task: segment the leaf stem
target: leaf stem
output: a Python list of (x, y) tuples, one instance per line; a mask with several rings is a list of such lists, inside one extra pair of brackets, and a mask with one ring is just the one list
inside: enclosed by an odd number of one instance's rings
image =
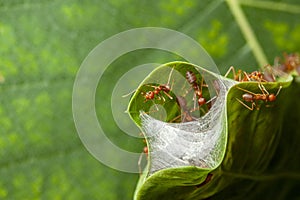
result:
[(236, 21), (241, 30), (241, 31), (244, 36), (254, 55), (257, 61), (261, 67), (265, 66), (268, 62), (267, 58), (255, 35), (255, 34), (250, 25), (246, 17), (239, 4), (238, 0), (226, 0), (228, 5), (231, 10)]
[(257, 0), (248, 0), (246, 1), (240, 1), (241, 4), (244, 5), (252, 7), (260, 8), (265, 9), (279, 11), (281, 11), (296, 14), (300, 14), (300, 6), (292, 4), (283, 3), (277, 2), (272, 2)]

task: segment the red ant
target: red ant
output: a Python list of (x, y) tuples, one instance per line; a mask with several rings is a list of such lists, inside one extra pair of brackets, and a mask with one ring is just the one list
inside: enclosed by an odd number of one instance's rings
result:
[(150, 85), (146, 85), (154, 88), (154, 90), (152, 91), (147, 91), (146, 93), (142, 92), (145, 98), (145, 101), (152, 100), (156, 97), (157, 95), (159, 100), (162, 98), (164, 102), (165, 100), (165, 98), (161, 95), (159, 96), (158, 95), (162, 92), (170, 99), (172, 100), (174, 98), (168, 93), (171, 91), (171, 87), (169, 83), (170, 83), (171, 76), (174, 68), (172, 68), (171, 72), (170, 72), (167, 84), (163, 84), (156, 86)]
[[(202, 96), (203, 78), (201, 80), (201, 86), (199, 89), (199, 85), (197, 83), (197, 78), (195, 74), (191, 71), (187, 71), (186, 74), (186, 78), (189, 84), (193, 86), (192, 87), (194, 90), (194, 100), (196, 105), (196, 97), (198, 97), (198, 99), (197, 101), (199, 106), (201, 106), (205, 104), (206, 104), (206, 99)], [(194, 108), (196, 107), (194, 104)]]
[(235, 81), (242, 82), (249, 81), (266, 82), (271, 82), (275, 81), (275, 80), (274, 76), (269, 75), (271, 74), (266, 74), (262, 72), (258, 71), (254, 71), (250, 73), (244, 72), (246, 71), (238, 70), (237, 73), (232, 65), (227, 72), (226, 71), (225, 77), (227, 77), (231, 71), (233, 74), (233, 78)]
[[(178, 104), (182, 110), (184, 114), (183, 114), (184, 116), (182, 120), (182, 122), (187, 122), (194, 121), (195, 119), (190, 113), (189, 109), (188, 109), (186, 100), (185, 98), (181, 96), (177, 96), (176, 99)], [(180, 116), (181, 118), (181, 115), (180, 115), (176, 117), (171, 121), (176, 121)]]
[(244, 71), (245, 76), (243, 81), (254, 81), (263, 82), (267, 82), (267, 80), (265, 80), (265, 77), (263, 72), (258, 71), (254, 71), (249, 74), (245, 72)]
[(260, 100), (267, 102), (274, 102), (282, 87), (283, 86), (280, 86), (276, 94), (271, 93), (271, 94), (268, 92), (262, 84), (258, 84), (259, 89), (261, 90), (262, 94), (257, 94), (242, 88), (238, 87), (237, 88), (245, 92), (247, 92), (241, 96), (245, 102), (251, 102), (251, 107), (246, 104), (240, 100), (241, 99), (236, 98), (241, 104), (247, 108), (252, 111), (256, 107), (258, 111), (259, 109), (259, 107), (257, 107), (256, 103), (259, 99)]
[[(173, 98), (169, 93), (171, 90), (170, 86), (167, 84), (161, 84), (163, 85), (156, 86), (150, 85), (146, 85), (154, 88), (154, 89), (155, 90), (151, 91), (146, 92), (144, 96), (146, 101), (148, 100), (152, 100), (154, 99), (156, 95), (160, 95), (158, 94), (162, 91), (167, 97), (168, 95), (168, 98), (173, 99)], [(163, 96), (159, 96), (158, 97), (159, 101), (161, 98), (165, 101), (164, 97)]]
[(228, 70), (224, 76), (227, 77), (228, 77), (229, 73), (232, 72), (233, 74), (233, 80), (241, 82), (243, 80), (242, 75), (243, 71), (239, 69), (236, 73), (236, 71), (234, 67), (232, 65)]
[[(140, 174), (142, 174), (141, 163), (143, 155), (144, 154), (145, 154), (147, 159), (148, 155), (148, 148), (146, 145), (143, 149), (143, 151), (140, 156), (138, 161), (138, 165)], [(146, 140), (144, 139), (145, 144), (146, 142)]]
[[(191, 113), (199, 109), (200, 108), (199, 106), (196, 110), (195, 108), (190, 110), (189, 109), (187, 106), (187, 102), (185, 98), (182, 96), (178, 96), (176, 97), (177, 103), (182, 110), (183, 112), (183, 119), (180, 121), (185, 122), (190, 122), (196, 120), (197, 118), (191, 115)], [(175, 121), (182, 115), (175, 117), (171, 122)], [(211, 102), (214, 98), (210, 99), (210, 100), (205, 103), (207, 103)]]
[(279, 64), (280, 58), (275, 58), (274, 64), (275, 66), (276, 67), (282, 71), (287, 72), (288, 72), (292, 71), (296, 69), (299, 73), (300, 71), (300, 61), (299, 54), (297, 53), (289, 54), (285, 53), (283, 54), (284, 58), (284, 63), (280, 64), (280, 62)]
[[(189, 109), (187, 105), (187, 102), (184, 96), (176, 96), (176, 99), (177, 103), (182, 110), (183, 114), (182, 122), (188, 122), (196, 120), (197, 118), (191, 115), (191, 113), (199, 109), (201, 109), (200, 106), (210, 103), (214, 98), (213, 98), (208, 101), (203, 97), (202, 88), (204, 86), (203, 82), (203, 78), (202, 78), (200, 86), (199, 86), (197, 82), (197, 78), (195, 74), (191, 71), (186, 71), (186, 75), (185, 77), (187, 81), (192, 87), (193, 90), (194, 88), (194, 98), (193, 96), (194, 103), (194, 107), (193, 109)], [(170, 122), (176, 121), (181, 115), (176, 117)], [(197, 109), (196, 106), (196, 102), (197, 102), (199, 106)]]

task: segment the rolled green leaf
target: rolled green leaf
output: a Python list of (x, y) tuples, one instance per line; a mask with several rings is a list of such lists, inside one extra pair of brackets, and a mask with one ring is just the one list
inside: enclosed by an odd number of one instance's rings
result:
[[(278, 194), (284, 197), (291, 195), (293, 190), (299, 185), (300, 176), (298, 172), (300, 168), (298, 158), (300, 154), (296, 144), (300, 139), (299, 130), (295, 131), (299, 123), (300, 107), (295, 101), (295, 95), (299, 97), (300, 88), (299, 82), (290, 75), (282, 76), (275, 82), (245, 82), (241, 83), (233, 81), (189, 63), (179, 62), (171, 62), (157, 68), (143, 81), (131, 99), (128, 109), (129, 114), (133, 120), (142, 130), (146, 139), (149, 153), (148, 158), (148, 164), (140, 178), (135, 194), (135, 199), (204, 199), (208, 198), (217, 199), (255, 199), (259, 197), (272, 198), (276, 199)], [(186, 76), (187, 72), (192, 72), (201, 88), (202, 95), (208, 103), (195, 107), (194, 90), (198, 90), (188, 81)], [(276, 99), (270, 99), (247, 101), (242, 96), (246, 94), (256, 98), (268, 97), (272, 95)], [(182, 96), (186, 99), (186, 107), (190, 108), (188, 114), (178, 102)], [(160, 90), (152, 99), (146, 99), (146, 93), (155, 90)], [(166, 93), (157, 88), (162, 85), (172, 85), (171, 89)], [(287, 184), (283, 190), (274, 192), (283, 183)], [(298, 111), (289, 115), (291, 107)], [(288, 126), (290, 115), (294, 125)], [(186, 115), (191, 115), (191, 120), (187, 120)], [(289, 151), (289, 143), (294, 149)], [(299, 133), (294, 135), (293, 131)]]

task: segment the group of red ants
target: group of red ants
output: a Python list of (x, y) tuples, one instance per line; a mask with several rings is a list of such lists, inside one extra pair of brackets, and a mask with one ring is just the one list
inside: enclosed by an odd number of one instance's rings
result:
[[(298, 53), (294, 53), (292, 54), (284, 54), (283, 63), (280, 58), (276, 58), (274, 66), (268, 65), (264, 67), (264, 71), (254, 71), (250, 73), (240, 70), (236, 70), (232, 65), (224, 76), (226, 77), (230, 76), (231, 71), (233, 75), (232, 79), (239, 82), (258, 82), (258, 86), (262, 93), (254, 93), (245, 89), (238, 87), (236, 87), (246, 93), (242, 95), (242, 99), (246, 102), (252, 103), (251, 107), (247, 105), (239, 99), (237, 99), (240, 103), (250, 110), (254, 110), (256, 106), (255, 101), (261, 100), (267, 102), (272, 102), (276, 100), (276, 96), (280, 93), (281, 87), (278, 90), (276, 94), (272, 93), (270, 94), (265, 88), (262, 83), (265, 82), (276, 82), (276, 75), (278, 75), (296, 70), (300, 76), (300, 59)], [(195, 74), (191, 71), (187, 71), (185, 75), (186, 80), (191, 86), (194, 91), (194, 97), (193, 99), (199, 107), (210, 102), (203, 97), (202, 88), (207, 86), (203, 80), (203, 77), (199, 85), (199, 83)], [(169, 85), (171, 75), (173, 68), (170, 73), (168, 83), (166, 84), (161, 84), (157, 86), (147, 85), (155, 89), (145, 92), (140, 93), (145, 97), (145, 101), (157, 99), (165, 101), (165, 98), (161, 95), (165, 94), (170, 100), (174, 98), (169, 94), (172, 90), (170, 84)], [(186, 104), (186, 100), (181, 96), (176, 97), (176, 101), (183, 111), (187, 111)], [(192, 121), (196, 119), (187, 116), (184, 122)], [(190, 111), (195, 111), (195, 108)]]
[[(265, 82), (276, 82), (276, 76), (279, 76), (285, 73), (288, 73), (292, 71), (296, 71), (300, 76), (300, 59), (298, 53), (288, 54), (284, 53), (283, 58), (275, 58), (274, 66), (269, 65), (265, 66), (263, 71), (254, 71), (250, 73), (240, 70), (236, 70), (232, 65), (224, 76), (227, 77), (232, 73), (232, 79), (239, 82), (258, 82), (258, 86), (262, 93), (255, 93), (245, 89), (238, 87), (237, 88), (242, 91), (245, 92), (242, 96), (242, 100), (237, 98), (235, 99), (248, 109), (252, 111), (256, 108), (258, 110), (257, 101), (274, 102), (282, 87), (281, 85), (276, 93), (269, 93), (262, 83)], [(194, 109), (188, 109), (186, 99), (182, 96), (176, 96), (176, 101), (179, 106), (184, 114), (184, 116), (181, 120), (181, 122), (189, 122), (197, 119), (190, 114), (195, 111), (205, 104), (209, 104), (214, 99), (207, 100), (203, 95), (202, 88), (207, 86), (203, 79), (199, 82), (194, 72), (190, 71), (186, 71), (185, 78), (190, 85), (191, 90), (193, 90), (194, 94), (193, 100), (194, 100)], [(147, 85), (154, 89), (146, 92), (140, 93), (145, 97), (145, 102), (151, 100), (157, 99), (160, 100), (165, 101), (163, 94), (172, 100), (174, 98), (169, 94), (172, 90), (170, 83), (170, 79), (173, 69), (172, 69), (169, 75), (169, 79), (167, 84), (161, 84), (156, 86), (152, 85)], [(146, 145), (143, 151), (146, 154), (148, 154), (148, 149)], [(196, 109), (196, 104), (199, 106)], [(250, 107), (247, 103), (252, 105)]]

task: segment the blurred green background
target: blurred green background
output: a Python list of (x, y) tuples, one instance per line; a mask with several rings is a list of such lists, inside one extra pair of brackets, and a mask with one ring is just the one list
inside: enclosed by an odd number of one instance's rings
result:
[[(233, 14), (225, 1), (215, 0), (190, 1), (168, 0), (160, 1), (138, 0), (83, 1), (75, 0), (0, 0), (0, 72), (5, 80), (0, 86), (0, 199), (105, 199), (109, 200), (132, 199), (133, 194), (139, 175), (119, 172), (103, 165), (89, 154), (82, 144), (76, 132), (72, 116), (72, 88), (76, 73), (85, 57), (98, 43), (115, 34), (132, 28), (150, 26), (170, 28), (186, 34), (202, 44), (213, 58), (222, 74), (232, 65), (245, 70), (255, 70), (259, 65)], [(274, 1), (252, 1), (241, 1), (241, 7), (257, 40), (268, 60), (272, 65), (274, 57), (285, 52), (299, 51), (300, 47), (300, 8), (300, 2), (296, 0)], [(130, 151), (141, 152), (143, 147), (142, 140), (130, 137), (123, 133), (113, 120), (110, 107), (110, 98), (114, 85), (123, 74), (133, 67), (145, 63), (163, 63), (182, 59), (175, 55), (161, 51), (147, 49), (129, 53), (119, 58), (107, 69), (99, 84), (107, 83), (97, 90), (96, 105), (98, 118), (109, 138), (117, 145)]]

